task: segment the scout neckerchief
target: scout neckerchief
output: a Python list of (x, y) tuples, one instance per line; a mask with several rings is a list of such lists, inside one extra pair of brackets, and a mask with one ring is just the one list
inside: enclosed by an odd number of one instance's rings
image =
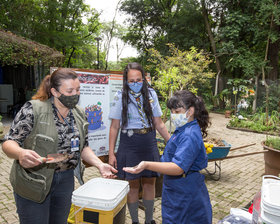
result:
[(145, 126), (146, 126), (146, 122), (145, 122), (144, 118), (146, 115), (143, 110), (143, 104), (141, 104), (140, 95), (141, 97), (141, 92), (137, 93), (136, 93), (131, 90), (130, 91), (130, 92), (135, 99), (137, 103), (137, 107), (141, 120), (142, 124)]

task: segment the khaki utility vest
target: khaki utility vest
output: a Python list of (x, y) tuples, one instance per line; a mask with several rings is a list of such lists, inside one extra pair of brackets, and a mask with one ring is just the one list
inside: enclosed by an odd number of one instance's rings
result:
[[(54, 173), (55, 164), (48, 164), (44, 163), (38, 166), (32, 168), (26, 169), (20, 165), (18, 160), (15, 160), (12, 166), (10, 176), (10, 181), (14, 191), (16, 193), (22, 197), (40, 203), (44, 201), (50, 190)], [(24, 142), (23, 147), (25, 149), (30, 149), (36, 151), (40, 156), (44, 157), (52, 153), (57, 153), (58, 145), (58, 135), (54, 119), (53, 108), (52, 110), (51, 99), (46, 100), (48, 101), (32, 100), (30, 101), (33, 107), (34, 119), (33, 129)], [(77, 106), (72, 110), (80, 136), (80, 151), (81, 153), (84, 146), (88, 125), (84, 112), (80, 107)], [(80, 183), (83, 184), (81, 158), (74, 172)]]

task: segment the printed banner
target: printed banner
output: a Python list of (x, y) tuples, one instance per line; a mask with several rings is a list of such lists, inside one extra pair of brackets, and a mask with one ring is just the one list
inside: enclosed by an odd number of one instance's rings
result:
[[(101, 72), (92, 70), (80, 69), (73, 69), (78, 75), (80, 83), (80, 95), (79, 106), (83, 107), (89, 123), (88, 133), (88, 137), (89, 145), (94, 152), (98, 156), (108, 155), (109, 147), (109, 133), (111, 121), (109, 120), (109, 116), (110, 108), (114, 98), (114, 96), (117, 91), (122, 89), (123, 83), (123, 76), (121, 72), (113, 71), (105, 72)], [(50, 69), (51, 73), (57, 69), (53, 67)], [(118, 147), (119, 137), (116, 144), (115, 151)], [(150, 76), (148, 73), (147, 79), (150, 84)]]

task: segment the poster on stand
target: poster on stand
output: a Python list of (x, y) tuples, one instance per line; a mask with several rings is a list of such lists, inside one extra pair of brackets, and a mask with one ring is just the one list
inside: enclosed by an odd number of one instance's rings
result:
[(93, 73), (92, 72), (76, 71), (80, 82), (80, 98), (79, 105), (84, 108), (87, 119), (89, 123), (88, 132), (88, 137), (89, 145), (93, 150), (97, 156), (108, 154), (109, 141), (108, 140), (110, 124), (108, 117), (110, 108), (109, 101), (110, 96), (109, 81), (109, 74)]

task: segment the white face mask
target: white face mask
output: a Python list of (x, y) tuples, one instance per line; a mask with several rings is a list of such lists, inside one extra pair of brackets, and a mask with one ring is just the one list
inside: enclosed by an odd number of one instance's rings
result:
[(181, 114), (182, 113), (177, 114), (171, 113), (171, 120), (174, 125), (176, 128), (181, 127), (187, 123), (188, 123), (188, 121), (190, 117), (189, 115), (188, 117), (186, 116), (189, 110), (188, 109), (185, 113)]

